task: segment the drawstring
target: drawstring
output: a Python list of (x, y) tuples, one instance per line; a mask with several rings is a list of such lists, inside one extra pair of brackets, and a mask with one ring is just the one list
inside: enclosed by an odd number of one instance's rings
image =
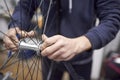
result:
[(69, 13), (73, 12), (72, 11), (72, 6), (73, 8), (72, 1), (73, 0), (69, 0)]

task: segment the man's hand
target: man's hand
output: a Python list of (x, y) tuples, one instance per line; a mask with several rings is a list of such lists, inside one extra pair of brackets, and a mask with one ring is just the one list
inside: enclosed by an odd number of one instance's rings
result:
[[(16, 34), (20, 35), (20, 37), (23, 37), (21, 38), (26, 37), (29, 35), (29, 36), (33, 36), (34, 32), (32, 31), (28, 32), (20, 30), (17, 26), (16, 28), (10, 28), (7, 33), (8, 34), (4, 35), (3, 42), (4, 40), (5, 47), (9, 50), (16, 51), (18, 48), (18, 43), (19, 41), (16, 35), (18, 35)], [(7, 36), (6, 37), (6, 35), (7, 35)]]
[(43, 43), (41, 47), (41, 49), (42, 53), (41, 51), (42, 56), (45, 56), (49, 58), (50, 59), (57, 61), (67, 61), (71, 59), (76, 55), (91, 48), (91, 44), (88, 39), (84, 36), (83, 36), (76, 38), (67, 38), (63, 36), (59, 35), (56, 35), (52, 37), (48, 38), (47, 36), (43, 35), (42, 38), (44, 42)]

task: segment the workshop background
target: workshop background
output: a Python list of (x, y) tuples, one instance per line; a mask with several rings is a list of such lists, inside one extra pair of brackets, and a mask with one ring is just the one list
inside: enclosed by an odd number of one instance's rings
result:
[[(120, 62), (119, 58), (120, 52), (120, 30), (119, 32), (114, 40), (111, 42), (106, 46), (98, 50), (95, 50), (93, 56), (93, 63), (91, 75), (91, 80), (112, 80), (113, 77), (113, 80), (117, 80), (118, 79), (120, 80)], [(0, 31), (1, 31), (5, 33), (7, 32), (8, 28), (9, 19), (10, 19), (8, 15), (5, 10), (6, 10), (6, 6), (5, 5), (2, 1), (3, 0), (1, 0), (0, 5)], [(18, 0), (8, 0), (7, 2), (10, 10), (11, 12), (12, 13), (14, 9), (14, 7)], [(8, 52), (2, 52), (2, 49), (4, 49), (3, 43), (2, 38), (3, 40), (3, 35), (5, 34), (1, 33), (0, 34), (0, 57), (1, 55), (1, 54), (6, 53)], [(112, 66), (108, 64), (111, 63), (112, 65), (112, 62), (113, 58), (112, 60), (110, 59), (115, 57), (116, 59), (116, 55), (118, 59), (117, 59), (118, 61), (111, 67)], [(68, 77), (68, 76), (66, 73), (65, 76), (64, 80), (69, 80)], [(96, 25), (99, 23), (99, 20), (97, 20)], [(0, 74), (5, 74), (4, 72)], [(113, 73), (114, 74), (109, 74), (109, 73)], [(0, 61), (0, 63), (2, 62), (4, 61)], [(0, 60), (2, 60), (1, 58)]]

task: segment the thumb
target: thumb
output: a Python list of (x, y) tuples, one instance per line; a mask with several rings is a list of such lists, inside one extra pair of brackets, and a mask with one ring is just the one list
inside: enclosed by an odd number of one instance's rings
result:
[(16, 30), (17, 32), (15, 33), (20, 34), (18, 35), (22, 38), (29, 36), (28, 33), (28, 32), (22, 30), (17, 27)]
[(15, 30), (18, 32), (16, 33), (21, 33), (21, 30), (17, 27), (15, 27)]
[(48, 37), (44, 34), (42, 36), (42, 40), (45, 41)]
[(28, 35), (31, 37), (35, 36), (36, 32), (32, 30), (33, 31), (28, 32)]

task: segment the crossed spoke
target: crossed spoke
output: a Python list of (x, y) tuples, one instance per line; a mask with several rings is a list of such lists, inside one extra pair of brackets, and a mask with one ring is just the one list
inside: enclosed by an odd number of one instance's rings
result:
[[(43, 58), (41, 55), (38, 56), (36, 51), (34, 51), (32, 57), (26, 59), (26, 55), (28, 55), (31, 53), (26, 53), (26, 50), (23, 50), (19, 49), (18, 51), (13, 53), (11, 50), (8, 54), (5, 55), (8, 56), (4, 60), (1, 66), (0, 67), (0, 71), (5, 71), (12, 66), (16, 66), (14, 74), (11, 76), (13, 79), (14, 80), (40, 80), (40, 75), (38, 74), (42, 74), (42, 69), (41, 71), (42, 67), (41, 66)], [(42, 10), (40, 13), (35, 12), (35, 14), (34, 14), (36, 18), (35, 19), (36, 24), (35, 22), (35, 24), (31, 24), (29, 27), (28, 31), (30, 31), (32, 29), (35, 33), (35, 35), (31, 37), (31, 36), (26, 33), (28, 32), (25, 32), (24, 37), (26, 34), (28, 38), (29, 36), (30, 41), (31, 41), (35, 44), (37, 45), (41, 40), (40, 35), (41, 37), (41, 35), (46, 33), (46, 30), (47, 26), (50, 13), (50, 11), (52, 7), (53, 0), (50, 0), (48, 8), (46, 13), (44, 14), (42, 14)], [(1, 9), (7, 14), (8, 14), (10, 19), (13, 23), (13, 27), (14, 27), (16, 32), (18, 33), (16, 27), (16, 23), (12, 16), (8, 5), (6, 0), (3, 0), (5, 5), (6, 9), (5, 11), (4, 9), (0, 4), (0, 9)], [(39, 15), (42, 15), (42, 17), (44, 21), (43, 26), (42, 24), (43, 29), (42, 33), (39, 35), (36, 33), (36, 29), (38, 29), (38, 23)], [(1, 33), (5, 36), (7, 36), (15, 45), (16, 41), (15, 40), (11, 38), (5, 33), (1, 31), (0, 32)], [(32, 0), (30, 0), (30, 4), (29, 4), (30, 6), (28, 10), (28, 13), (26, 14), (30, 15), (30, 11), (32, 7), (31, 8), (32, 2)], [(44, 0), (41, 0), (38, 6), (39, 8), (43, 5), (44, 5)], [(23, 12), (22, 8), (20, 8), (20, 20), (22, 20), (22, 12)], [(55, 14), (51, 20), (50, 25), (51, 27), (54, 19), (55, 19), (56, 13)], [(24, 25), (22, 21), (20, 24), (20, 29), (24, 29), (23, 28)], [(1, 52), (8, 51), (8, 49), (4, 49), (0, 51)], [(20, 36), (21, 35), (23, 35), (21, 30)], [(36, 0), (35, 3), (36, 4), (38, 4)], [(20, 41), (22, 37), (20, 37), (19, 39)], [(1, 54), (0, 54), (1, 57), (3, 55)], [(20, 4), (22, 4), (21, 2), (20, 0)], [(37, 5), (35, 5), (36, 6), (37, 8)], [(18, 47), (20, 46), (15, 46)], [(2, 0), (0, 0), (1, 2)], [(34, 40), (33, 38), (34, 36)]]

